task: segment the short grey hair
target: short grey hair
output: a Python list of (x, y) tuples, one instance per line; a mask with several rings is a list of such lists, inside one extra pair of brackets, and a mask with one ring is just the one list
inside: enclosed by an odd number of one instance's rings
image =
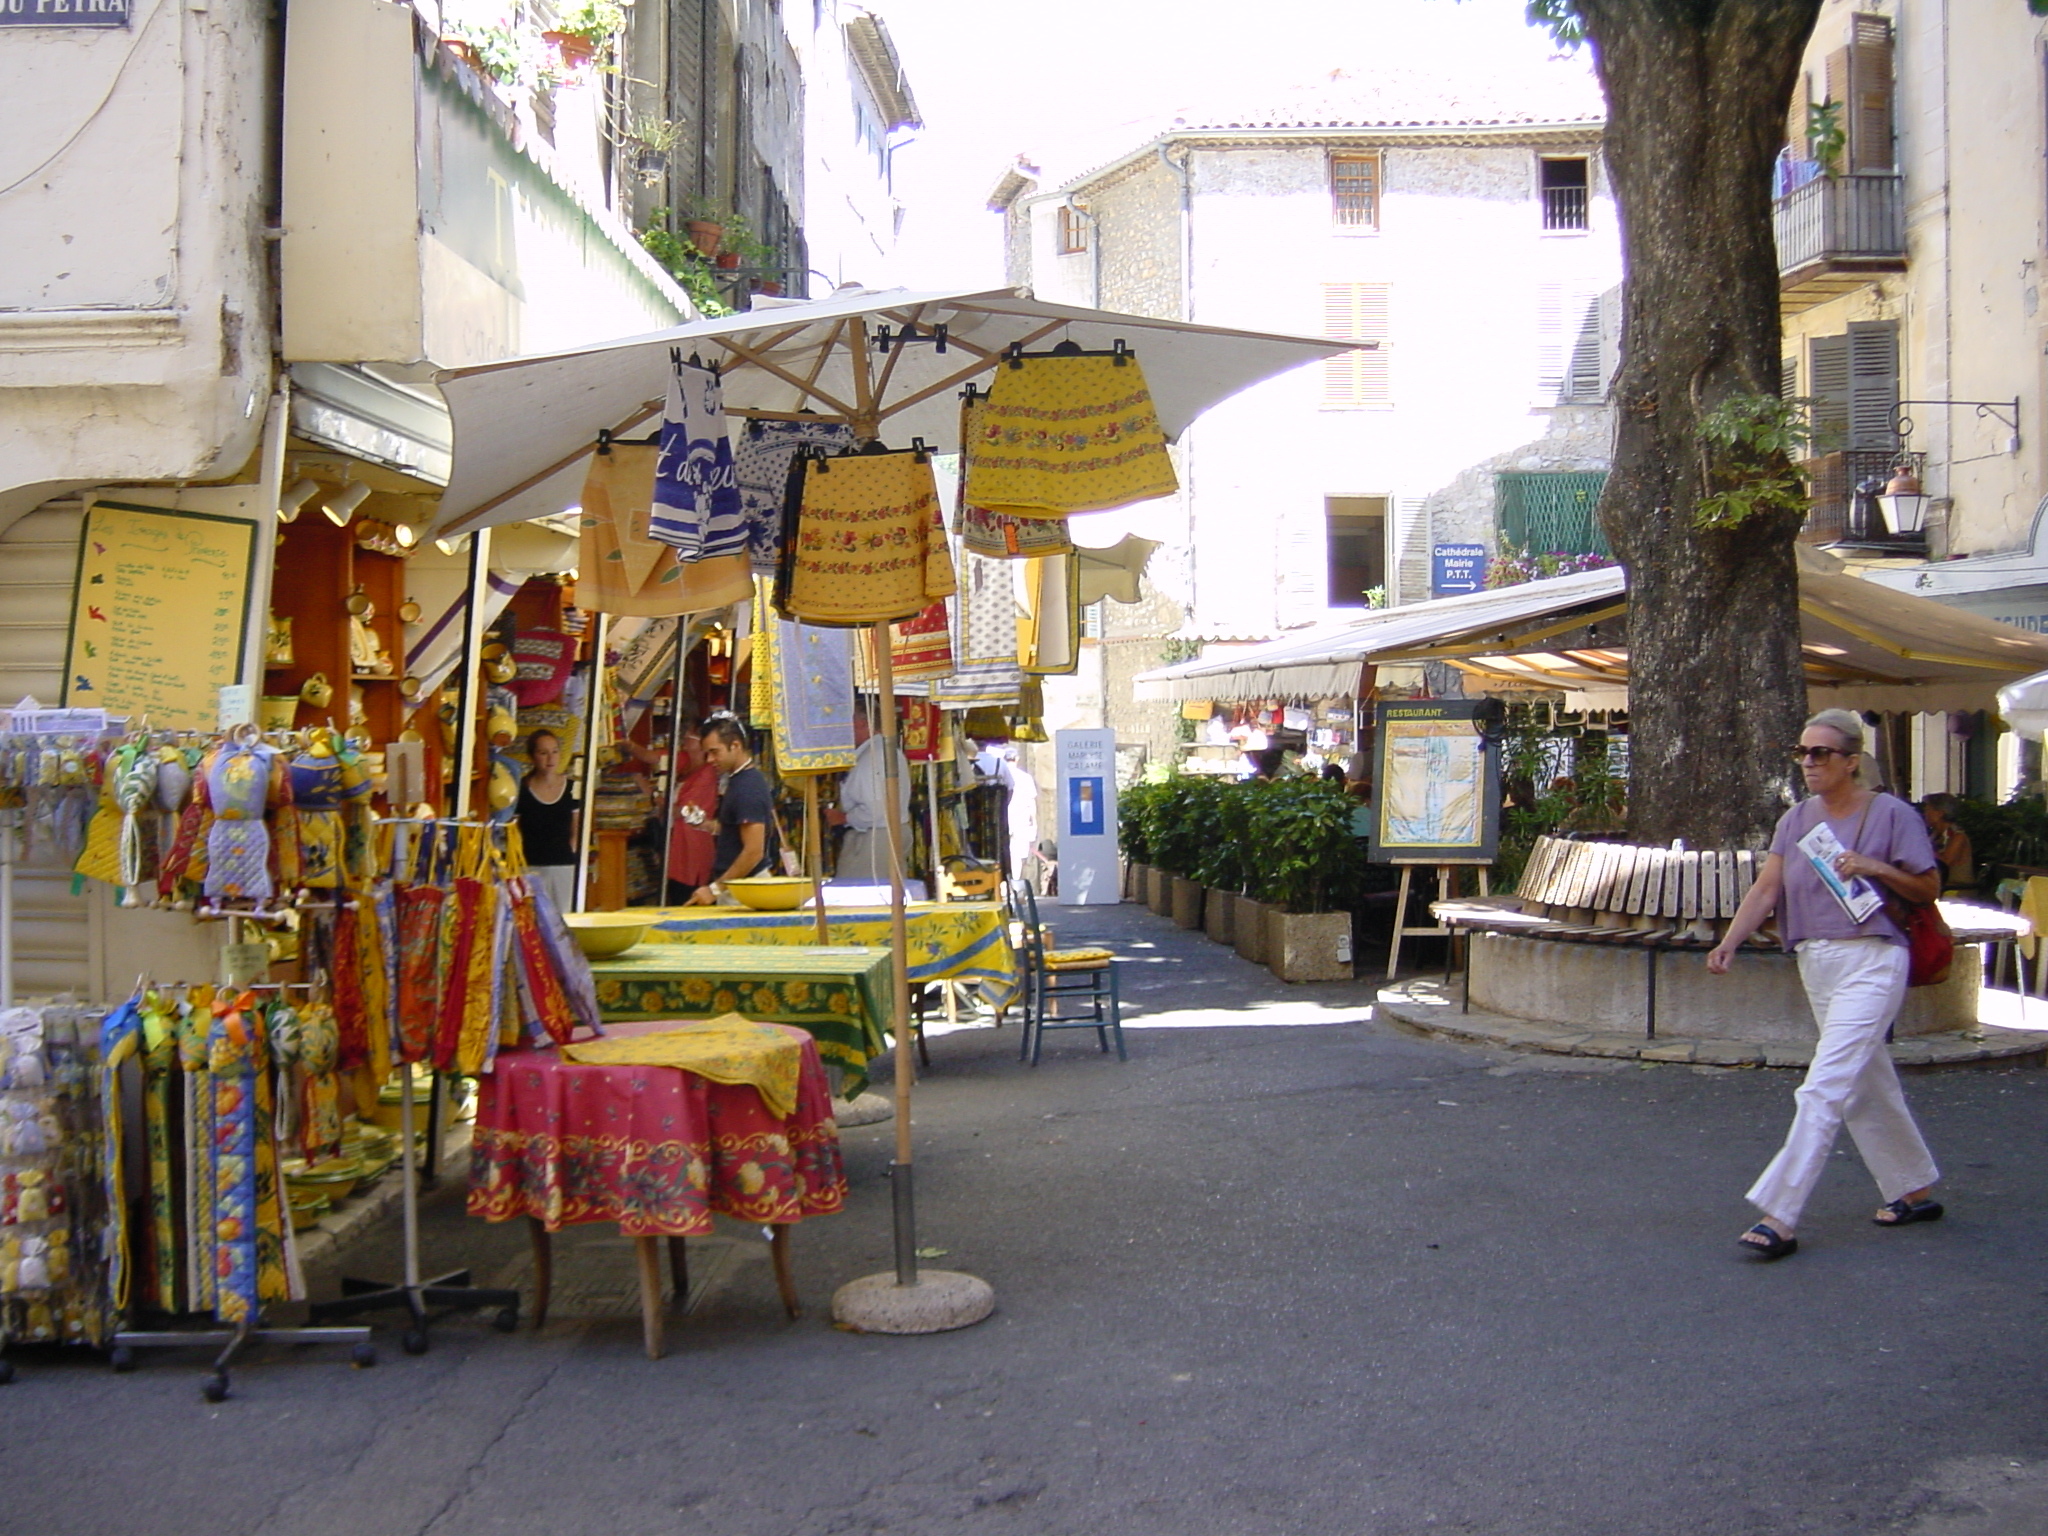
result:
[(1806, 721), (1804, 729), (1825, 728), (1837, 734), (1848, 751), (1861, 754), (1865, 748), (1865, 729), (1863, 721), (1855, 712), (1842, 708), (1830, 708), (1815, 714)]

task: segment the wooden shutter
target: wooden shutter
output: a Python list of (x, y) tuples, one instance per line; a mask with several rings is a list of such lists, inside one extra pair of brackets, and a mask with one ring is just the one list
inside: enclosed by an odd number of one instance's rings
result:
[(1898, 346), (1896, 322), (1852, 322), (1846, 335), (1849, 448), (1889, 451), (1896, 446), (1891, 416), (1898, 401)]
[(1787, 401), (1796, 400), (1799, 396), (1796, 354), (1781, 357), (1779, 388), (1780, 397)]
[(1401, 605), (1430, 598), (1431, 554), (1430, 520), (1427, 497), (1396, 497), (1389, 530), (1390, 544), (1388, 567), (1390, 602)]
[(1811, 101), (1811, 90), (1809, 75), (1803, 69), (1797, 78), (1786, 122), (1786, 143), (1795, 159), (1803, 160), (1811, 158), (1808, 135), (1808, 114)]
[(1604, 391), (1598, 298), (1590, 284), (1580, 281), (1571, 283), (1540, 283), (1537, 288), (1536, 305), (1538, 352), (1536, 393), (1538, 404), (1549, 405), (1571, 400), (1600, 398)]
[(1329, 405), (1383, 405), (1391, 402), (1389, 343), (1390, 321), (1390, 284), (1324, 284), (1324, 334), (1334, 339), (1375, 342), (1375, 348), (1353, 351), (1327, 360), (1324, 366), (1324, 404)]
[(1893, 45), (1891, 23), (1883, 16), (1860, 14), (1852, 17), (1846, 87), (1847, 169), (1853, 173), (1884, 173), (1895, 168), (1893, 109)]
[(1814, 400), (1812, 420), (1815, 452), (1821, 454), (1835, 452), (1846, 446), (1849, 434), (1850, 398), (1848, 336), (1812, 337), (1809, 343), (1807, 393)]

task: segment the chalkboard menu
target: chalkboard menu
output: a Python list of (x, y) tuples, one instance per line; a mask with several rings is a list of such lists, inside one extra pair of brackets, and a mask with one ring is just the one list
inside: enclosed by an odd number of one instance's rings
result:
[(249, 520), (96, 501), (84, 519), (63, 697), (67, 705), (103, 708), (157, 728), (207, 730), (219, 719), (219, 688), (242, 681), (258, 525)]

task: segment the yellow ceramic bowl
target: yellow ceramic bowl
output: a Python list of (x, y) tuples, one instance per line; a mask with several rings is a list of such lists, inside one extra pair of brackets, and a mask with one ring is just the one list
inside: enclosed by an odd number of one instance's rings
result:
[(289, 1191), (315, 1190), (326, 1195), (332, 1201), (340, 1201), (352, 1193), (362, 1176), (364, 1166), (357, 1157), (337, 1157), (299, 1168), (286, 1166), (286, 1181)]
[(762, 911), (790, 911), (798, 908), (810, 892), (812, 883), (808, 878), (784, 876), (759, 876), (726, 882), (723, 887), (749, 908)]
[(610, 958), (622, 954), (641, 941), (649, 924), (646, 916), (623, 913), (596, 912), (564, 914), (564, 919), (586, 956), (592, 959)]
[(332, 1203), (327, 1194), (317, 1189), (292, 1190), (289, 1197), (291, 1221), (294, 1231), (303, 1231), (315, 1225), (319, 1219), (329, 1213)]

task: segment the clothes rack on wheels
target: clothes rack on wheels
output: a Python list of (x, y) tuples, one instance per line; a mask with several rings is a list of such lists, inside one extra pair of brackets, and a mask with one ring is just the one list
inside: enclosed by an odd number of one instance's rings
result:
[[(374, 1366), (377, 1358), (369, 1327), (318, 1326), (315, 1318), (306, 1327), (268, 1326), (252, 1316), (225, 1327), (143, 1329), (119, 1328), (111, 1337), (110, 1364), (121, 1374), (135, 1369), (135, 1350), (161, 1348), (219, 1348), (201, 1392), (208, 1402), (221, 1403), (231, 1395), (230, 1367), (251, 1345), (349, 1345), (351, 1363), (359, 1369)], [(229, 918), (229, 947), (241, 944), (244, 918)], [(281, 990), (275, 985), (261, 984), (246, 989), (252, 991)], [(120, 1156), (120, 1149), (113, 1148), (109, 1155)]]

